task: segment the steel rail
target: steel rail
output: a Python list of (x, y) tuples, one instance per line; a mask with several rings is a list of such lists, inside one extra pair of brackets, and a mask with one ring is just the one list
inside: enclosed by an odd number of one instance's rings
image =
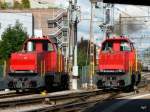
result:
[(77, 93), (79, 92), (75, 93), (77, 92), (73, 93), (65, 94), (59, 95), (61, 94), (55, 95), (50, 95), (44, 96), (38, 95), (34, 96), (30, 95), (32, 96), (29, 95), (26, 97), (23, 96), (14, 98), (10, 99), (12, 98), (0, 99), (0, 107), (5, 107), (13, 105), (13, 106), (27, 104), (32, 103), (43, 102), (44, 100), (44, 99), (48, 98), (50, 100), (55, 102), (59, 100), (68, 99), (77, 98), (81, 97), (92, 96), (100, 94), (104, 94), (106, 93), (101, 90), (95, 90), (93, 91), (84, 91)]
[[(90, 107), (95, 104), (98, 103), (105, 101), (114, 99), (119, 98), (121, 98), (129, 96), (136, 95), (135, 93), (124, 95), (120, 95), (118, 96), (119, 93), (111, 93), (109, 94), (110, 93), (106, 94), (109, 96), (107, 97), (96, 98), (95, 99), (93, 95), (93, 99), (91, 101), (90, 97), (84, 100), (80, 99), (81, 100), (77, 100), (73, 102), (68, 103), (56, 104), (50, 105), (47, 107), (42, 107), (35, 109), (34, 109), (23, 111), (20, 112), (47, 112), (51, 111), (56, 112), (74, 112), (76, 110), (83, 110)], [(98, 95), (95, 96), (96, 97)]]
[[(1, 100), (0, 98), (0, 107), (12, 106), (16, 106), (18, 105), (22, 106), (24, 104), (31, 104), (29, 105), (36, 103), (34, 104), (39, 103), (41, 103), (46, 100), (44, 99), (50, 99), (48, 100), (55, 103), (51, 103), (54, 105), (51, 105), (48, 107), (43, 108), (45, 109), (39, 108), (39, 110), (37, 108), (37, 111), (43, 111), (44, 112), (50, 109), (50, 110), (53, 109), (55, 110), (56, 109), (66, 108), (70, 106), (69, 105), (85, 103), (89, 103), (89, 104), (91, 103), (85, 100), (85, 102), (79, 101), (78, 103), (78, 100), (83, 98), (84, 100), (84, 98), (88, 99), (93, 96), (93, 97), (99, 95), (101, 95), (112, 94), (116, 92), (105, 92), (101, 90), (95, 90), (93, 91), (86, 91), (74, 92), (63, 94), (59, 94), (53, 95), (49, 94), (45, 96), (43, 96), (39, 95), (39, 94), (32, 97), (29, 95), (30, 96), (25, 98), (23, 97), (11, 99), (9, 97), (8, 101), (7, 98), (3, 100), (3, 99)], [(75, 102), (73, 102), (69, 104), (62, 104), (59, 105), (56, 103), (62, 100), (69, 100), (71, 99), (76, 99)], [(139, 86), (139, 88), (143, 88), (147, 85), (145, 84), (142, 85), (144, 86)], [(123, 93), (121, 92), (117, 92), (119, 93), (115, 93), (118, 94)], [(116, 98), (112, 96), (110, 99)], [(150, 84), (150, 82), (147, 83)], [(65, 106), (67, 107), (62, 107)], [(77, 99), (77, 103), (76, 101)]]
[(12, 92), (8, 93), (4, 94), (6, 93), (2, 94), (0, 94), (0, 101), (2, 99), (16, 97), (25, 96), (26, 94), (26, 96), (29, 95), (34, 94), (32, 93), (27, 93), (29, 92), (25, 93), (21, 93)]

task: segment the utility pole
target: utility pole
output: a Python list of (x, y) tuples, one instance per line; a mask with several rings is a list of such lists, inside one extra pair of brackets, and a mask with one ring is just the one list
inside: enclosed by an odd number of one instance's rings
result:
[[(93, 76), (95, 72), (95, 58), (94, 53), (95, 55), (94, 50), (95, 52), (94, 47), (94, 42), (93, 27), (93, 19), (95, 4), (96, 6), (97, 2), (102, 2), (102, 0), (90, 0), (91, 4), (91, 12), (90, 27), (90, 67), (89, 71), (90, 70), (89, 74), (90, 80), (90, 86), (92, 89), (94, 85), (93, 84)], [(112, 32), (112, 27), (113, 29), (112, 24), (111, 13), (112, 15), (111, 11), (112, 5), (108, 4), (106, 4), (105, 9), (106, 7), (105, 14), (105, 18), (104, 25), (102, 26), (104, 29), (105, 33), (105, 37), (109, 38), (110, 33)]]
[(122, 35), (122, 18), (120, 13), (119, 18), (119, 34)]
[(114, 5), (110, 4), (104, 4), (103, 9), (105, 10), (104, 19), (104, 23), (103, 23), (100, 25), (98, 26), (100, 27), (103, 32), (104, 30), (104, 38), (109, 38), (110, 36), (111, 33), (112, 35), (114, 28), (113, 24), (114, 26), (114, 9), (113, 11)]
[(77, 80), (78, 78), (78, 71), (77, 58), (77, 29), (78, 19), (76, 11), (77, 13), (77, 0), (75, 0), (74, 2), (75, 6), (74, 4), (75, 8), (74, 21), (74, 59), (73, 72), (72, 86), (73, 89), (77, 89), (78, 88), (78, 84)]
[(69, 23), (68, 21), (69, 25), (69, 30), (68, 35), (69, 33), (68, 37), (69, 35), (68, 39), (69, 38), (68, 44), (69, 42), (69, 64), (68, 68), (69, 66), (70, 82), (70, 88), (73, 89), (77, 89), (77, 85), (78, 73), (77, 56), (77, 25), (79, 21), (78, 22), (78, 18), (77, 14), (79, 10), (79, 8), (77, 6), (77, 0), (69, 0), (68, 16), (70, 17), (68, 19)]
[(104, 27), (106, 28), (105, 31), (105, 37), (108, 38), (109, 38), (111, 33), (113, 33), (113, 23), (114, 25), (113, 21), (113, 17), (114, 19), (113, 14), (113, 5), (111, 4), (105, 4), (105, 9), (106, 7), (105, 12), (105, 22), (104, 22), (106, 26)]
[(91, 4), (91, 13), (90, 26), (90, 69), (88, 70), (90, 70), (89, 74), (90, 82), (90, 88), (93, 88), (93, 77), (95, 69), (94, 70), (95, 66), (94, 55), (94, 42), (93, 29), (93, 14), (94, 16), (93, 11), (94, 13), (93, 9), (96, 3), (96, 0), (90, 0)]

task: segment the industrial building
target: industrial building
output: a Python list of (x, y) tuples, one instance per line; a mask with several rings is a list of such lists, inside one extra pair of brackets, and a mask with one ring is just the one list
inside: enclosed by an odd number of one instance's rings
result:
[[(5, 30), (6, 26), (10, 23), (15, 23), (16, 20), (19, 20), (21, 24), (22, 23), (25, 28), (27, 28), (27, 33), (28, 31), (29, 36), (36, 35), (34, 36), (39, 36), (43, 35), (47, 36), (47, 35), (51, 37), (56, 43), (60, 43), (58, 44), (63, 48), (64, 54), (66, 50), (65, 46), (67, 46), (67, 33), (68, 29), (67, 18), (67, 14), (66, 10), (57, 8), (50, 8), (48, 9), (32, 9), (14, 10), (9, 9), (5, 10), (1, 10), (1, 11), (0, 15), (4, 15), (2, 16), (0, 16), (0, 21), (2, 21), (3, 21), (5, 17), (5, 21), (3, 22), (6, 22), (5, 27), (1, 22), (1, 26), (0, 35)], [(13, 17), (13, 19), (11, 18), (9, 17)], [(13, 15), (15, 16), (10, 16)], [(14, 22), (11, 21), (13, 20)]]

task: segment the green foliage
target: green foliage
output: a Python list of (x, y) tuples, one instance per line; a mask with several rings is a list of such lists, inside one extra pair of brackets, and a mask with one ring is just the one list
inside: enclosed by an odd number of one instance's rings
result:
[(89, 64), (89, 55), (88, 57), (89, 51), (88, 47), (89, 43), (88, 40), (83, 40), (82, 38), (81, 42), (78, 43), (78, 65), (79, 67), (84, 66), (90, 65)]
[[(30, 1), (28, 0), (22, 0), (22, 2), (21, 3), (17, 1), (14, 1), (14, 3), (13, 8), (16, 9), (30, 8)], [(12, 6), (9, 6), (9, 4), (5, 2), (1, 2), (0, 0), (0, 9), (5, 9), (12, 8)]]
[(18, 22), (16, 22), (15, 26), (9, 26), (3, 33), (1, 37), (0, 46), (0, 59), (1, 59), (0, 61), (5, 60), (7, 60), (12, 52), (15, 52), (21, 50), (22, 46), (22, 45), (24, 42), (27, 36), (27, 34), (24, 30), (22, 26), (23, 25)]
[[(90, 63), (90, 50), (89, 45), (90, 47), (89, 43), (90, 44), (88, 40), (83, 40), (83, 38), (81, 38), (81, 40), (78, 44), (78, 65), (79, 67), (84, 66), (88, 66)], [(94, 45), (94, 62), (96, 65), (96, 45)]]
[(23, 5), (17, 1), (14, 2), (14, 7), (12, 8), (19, 9), (23, 8)]
[(28, 0), (22, 0), (22, 4), (23, 8), (30, 8), (30, 1)]
[(79, 67), (89, 65), (89, 59), (87, 59), (87, 55), (85, 51), (81, 48), (82, 49), (78, 49), (78, 65)]
[(0, 2), (0, 8), (3, 9), (7, 9), (8, 7), (8, 5), (5, 1), (4, 3)]

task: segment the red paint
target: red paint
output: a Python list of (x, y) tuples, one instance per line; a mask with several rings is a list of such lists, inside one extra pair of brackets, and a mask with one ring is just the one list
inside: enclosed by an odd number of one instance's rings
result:
[[(20, 52), (13, 53), (11, 54), (10, 63), (10, 72), (19, 71), (32, 71), (41, 74), (44, 72), (46, 73), (53, 72), (58, 72), (58, 59), (57, 61), (58, 54), (56, 46), (49, 38), (50, 37), (44, 37), (40, 38), (31, 38), (25, 41), (24, 45), (23, 46), (23, 50)], [(32, 42), (34, 47), (33, 46), (34, 50), (32, 51), (27, 51), (27, 44), (28, 42)], [(62, 65), (61, 66), (64, 71), (64, 59), (61, 60)], [(62, 54), (61, 53), (62, 58), (64, 58)], [(62, 72), (64, 72), (63, 70)]]
[[(102, 47), (99, 53), (99, 57), (98, 68), (99, 71), (108, 70), (121, 70), (127, 72), (129, 71), (129, 65), (131, 66), (133, 71), (135, 71), (135, 63), (136, 61), (135, 50), (132, 43), (128, 38), (122, 37), (116, 37), (108, 39), (107, 39), (102, 42)], [(127, 49), (129, 46), (129, 49), (128, 50), (121, 46), (127, 46)], [(106, 48), (109, 46), (111, 48)], [(106, 44), (107, 42), (107, 46)]]

